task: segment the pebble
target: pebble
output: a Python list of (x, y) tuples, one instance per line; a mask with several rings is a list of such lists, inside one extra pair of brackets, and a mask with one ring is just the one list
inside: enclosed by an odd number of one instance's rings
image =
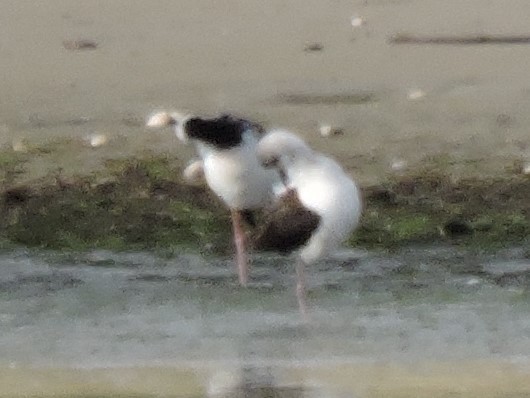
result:
[(403, 171), (408, 165), (408, 164), (405, 160), (401, 159), (397, 159), (391, 162), (391, 169), (394, 171), (398, 172), (399, 171)]
[(321, 51), (325, 48), (324, 47), (321, 43), (310, 43), (305, 46), (304, 49), (305, 52), (316, 52)]
[(146, 121), (146, 127), (151, 128), (159, 128), (168, 126), (174, 124), (179, 124), (189, 116), (189, 114), (175, 111), (170, 112), (164, 111), (156, 111), (149, 116)]
[(98, 45), (94, 40), (86, 39), (81, 39), (77, 40), (64, 40), (63, 43), (63, 47), (68, 50), (72, 51), (79, 50), (93, 50), (97, 49)]
[(172, 118), (171, 117), (170, 113), (163, 111), (159, 111), (161, 112), (155, 112), (148, 117), (146, 123), (146, 127), (152, 128), (156, 128), (166, 126), (170, 123)]
[(95, 148), (100, 147), (108, 143), (108, 137), (104, 134), (98, 133), (94, 133), (92, 134), (91, 134), (86, 137), (86, 141), (91, 147)]
[(522, 169), (522, 173), (526, 175), (530, 175), (530, 162), (526, 162), (528, 163), (523, 164)]
[(320, 135), (323, 137), (328, 137), (338, 135), (340, 135), (344, 133), (343, 129), (326, 124), (324, 124), (320, 126)]
[(355, 28), (361, 27), (361, 26), (365, 24), (365, 22), (363, 18), (359, 16), (353, 16), (351, 19), (351, 26)]
[(471, 286), (479, 285), (482, 282), (477, 278), (470, 278), (470, 279), (466, 281), (466, 285)]
[(28, 148), (25, 141), (22, 139), (14, 139), (12, 142), (12, 147), (13, 151), (18, 152), (24, 152), (22, 153), (28, 152)]
[(426, 93), (423, 90), (419, 89), (410, 89), (408, 92), (407, 96), (408, 100), (417, 100), (422, 98), (425, 97)]

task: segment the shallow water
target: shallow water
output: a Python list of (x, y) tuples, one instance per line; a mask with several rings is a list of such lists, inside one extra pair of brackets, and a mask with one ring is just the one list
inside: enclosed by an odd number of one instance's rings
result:
[[(74, 254), (42, 253), (21, 249), (3, 253), (0, 258), (0, 378), (6, 380), (32, 380), (42, 371), (39, 394), (52, 393), (57, 383), (72, 393), (84, 393), (79, 385), (104, 386), (103, 380), (112, 379), (114, 388), (101, 393), (142, 393), (141, 389), (127, 390), (136, 383), (118, 383), (124, 390), (117, 389), (115, 381), (125, 377), (135, 381), (134, 372), (142, 373), (146, 385), (155, 385), (169, 396), (170, 386), (194, 385), (176, 396), (201, 395), (218, 385), (305, 386), (345, 384), (344, 390), (349, 391), (354, 380), (369, 390), (358, 396), (378, 396), (373, 389), (383, 385), (391, 392), (399, 392), (424, 379), (444, 375), (449, 393), (457, 378), (465, 375), (488, 384), (491, 374), (501, 375), (497, 387), (517, 376), (528, 375), (530, 370), (530, 263), (522, 249), (505, 250), (493, 256), (475, 255), (449, 248), (424, 249), (416, 248), (393, 254), (346, 251), (308, 270), (312, 319), (309, 325), (300, 320), (293, 291), (294, 279), (291, 260), (279, 257), (259, 257), (254, 260), (253, 281), (249, 289), (238, 288), (230, 259), (205, 259), (188, 253), (165, 259), (148, 253), (115, 253), (102, 251)], [(514, 393), (530, 393), (530, 376), (521, 384), (513, 383)], [(8, 391), (20, 393), (29, 388), (26, 382)], [(380, 380), (376, 377), (380, 372), (392, 374), (390, 379)], [(333, 377), (350, 382), (331, 381)], [(372, 390), (365, 386), (372, 379)]]

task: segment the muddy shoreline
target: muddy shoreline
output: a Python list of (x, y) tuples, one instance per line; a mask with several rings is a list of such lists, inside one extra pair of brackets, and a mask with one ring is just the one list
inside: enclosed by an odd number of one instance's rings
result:
[[(227, 255), (231, 248), (228, 214), (223, 205), (203, 186), (191, 186), (182, 181), (181, 159), (153, 153), (105, 161), (104, 168), (82, 175), (72, 176), (57, 168), (42, 178), (27, 180), (26, 167), (38, 157), (49, 156), (51, 148), (35, 147), (30, 152), (22, 153), (7, 149), (0, 153), (0, 160), (4, 166), (0, 185), (1, 209), (0, 237), (5, 243), (54, 249), (80, 250), (98, 248), (119, 250), (188, 248), (196, 251)], [(348, 243), (354, 247), (391, 249), (412, 244), (454, 244), (482, 250), (493, 250), (511, 245), (528, 246), (530, 233), (530, 185), (528, 176), (514, 169), (496, 177), (468, 177), (457, 179), (445, 171), (448, 161), (437, 160), (409, 172), (392, 174), (377, 184), (362, 184), (365, 207), (361, 224)]]
[[(4, 241), (33, 246), (69, 248), (100, 247), (165, 247), (186, 242), (221, 253), (228, 250), (223, 212), (202, 189), (182, 186), (181, 167), (191, 158), (191, 149), (183, 147), (169, 131), (146, 131), (144, 119), (156, 109), (177, 109), (202, 114), (232, 112), (270, 127), (286, 127), (303, 136), (313, 147), (336, 158), (366, 191), (366, 208), (364, 221), (350, 244), (386, 248), (412, 243), (441, 242), (489, 247), (528, 243), (528, 180), (521, 171), (530, 165), (530, 142), (528, 136), (530, 97), (527, 67), (528, 45), (511, 43), (507, 38), (527, 37), (529, 4), (508, 0), (501, 4), (476, 0), (467, 2), (432, 0), (384, 0), (323, 2), (295, 0), (287, 4), (279, 0), (218, 3), (207, 0), (160, 1), (155, 5), (142, 1), (85, 2), (66, 0), (50, 0), (44, 8), (29, 2), (0, 2), (0, 92), (0, 172), (2, 199), (1, 237)], [(447, 45), (447, 38), (497, 38), (495, 45)], [(404, 34), (423, 43), (393, 43), (391, 38)], [(343, 134), (331, 138), (320, 135), (324, 125)], [(197, 200), (206, 206), (189, 205)]]

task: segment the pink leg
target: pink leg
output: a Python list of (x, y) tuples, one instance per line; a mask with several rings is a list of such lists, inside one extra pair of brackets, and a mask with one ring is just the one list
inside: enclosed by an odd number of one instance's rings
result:
[(296, 293), (298, 301), (300, 313), (305, 322), (309, 321), (309, 318), (307, 309), (306, 290), (306, 284), (304, 268), (305, 270), (305, 264), (302, 259), (298, 259), (296, 264), (297, 284), (296, 289)]
[(248, 281), (249, 265), (248, 257), (246, 251), (246, 237), (245, 232), (243, 228), (242, 217), (241, 213), (237, 210), (231, 210), (231, 214), (233, 227), (234, 238), (236, 249), (236, 263), (238, 271), (239, 281), (242, 286), (246, 286)]

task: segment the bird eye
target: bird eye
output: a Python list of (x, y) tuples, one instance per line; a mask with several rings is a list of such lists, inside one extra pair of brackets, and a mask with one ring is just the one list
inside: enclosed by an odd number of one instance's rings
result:
[(279, 157), (275, 156), (272, 156), (262, 160), (262, 166), (266, 168), (268, 168), (277, 167), (279, 162)]

